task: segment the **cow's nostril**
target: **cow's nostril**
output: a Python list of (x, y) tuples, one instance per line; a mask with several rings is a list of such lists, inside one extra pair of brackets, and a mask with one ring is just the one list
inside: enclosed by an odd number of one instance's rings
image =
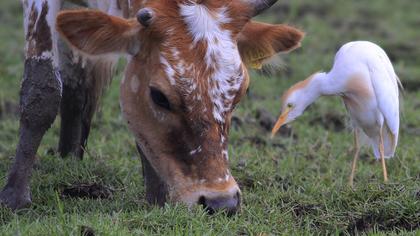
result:
[(226, 212), (228, 216), (231, 216), (237, 213), (240, 207), (240, 196), (239, 192), (231, 196), (226, 196), (207, 198), (205, 196), (201, 196), (198, 201), (198, 204), (202, 205), (203, 207), (210, 215), (215, 213), (217, 211), (222, 211)]

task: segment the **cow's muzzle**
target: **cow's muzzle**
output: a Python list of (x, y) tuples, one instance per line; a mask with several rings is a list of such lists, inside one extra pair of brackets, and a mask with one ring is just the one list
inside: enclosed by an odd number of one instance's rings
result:
[(237, 213), (240, 209), (240, 195), (239, 191), (237, 192), (231, 196), (221, 196), (209, 197), (201, 196), (198, 201), (198, 204), (202, 205), (206, 211), (210, 214), (214, 214), (216, 212), (221, 211), (225, 212), (228, 216), (231, 216)]

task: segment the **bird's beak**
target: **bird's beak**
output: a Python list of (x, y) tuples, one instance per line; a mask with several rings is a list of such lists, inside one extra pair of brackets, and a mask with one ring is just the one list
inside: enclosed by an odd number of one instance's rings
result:
[(272, 130), (271, 135), (271, 137), (275, 137), (274, 136), (281, 127), (282, 126), (283, 126), (287, 119), (289, 113), (291, 109), (292, 108), (287, 107), (283, 113), (281, 114)]

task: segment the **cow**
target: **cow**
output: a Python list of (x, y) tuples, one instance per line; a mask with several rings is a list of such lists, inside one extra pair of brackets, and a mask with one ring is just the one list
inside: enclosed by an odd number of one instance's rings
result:
[[(287, 25), (275, 25), (256, 22), (251, 19), (272, 6), (277, 0), (110, 0), (107, 7), (96, 5), (100, 10), (84, 9), (68, 10), (58, 13), (57, 1), (42, 0), (38, 1), (24, 0), (26, 34), (27, 38), (25, 70), (21, 91), (21, 107), (20, 138), (14, 163), (10, 171), (7, 183), (0, 195), (1, 202), (14, 209), (25, 207), (31, 202), (28, 184), (36, 150), (42, 137), (53, 121), (60, 107), (62, 119), (67, 124), (62, 124), (59, 146), (60, 155), (72, 154), (80, 157), (89, 132), (90, 122), (102, 90), (112, 75), (112, 68), (119, 56), (126, 56), (127, 64), (120, 87), (120, 103), (123, 115), (135, 139), (141, 157), (147, 202), (160, 205), (168, 201), (184, 203), (189, 206), (200, 204), (211, 213), (222, 209), (230, 214), (237, 212), (240, 206), (240, 190), (228, 167), (228, 136), (232, 112), (247, 90), (249, 83), (248, 67), (259, 68), (264, 61), (280, 52), (288, 52), (300, 46), (303, 35), (302, 31)], [(62, 50), (59, 44), (62, 40), (70, 47)], [(74, 55), (79, 55), (83, 60), (74, 63)], [(72, 133), (68, 127), (75, 124), (78, 129)], [(72, 110), (76, 109), (79, 116), (75, 118)], [(80, 100), (86, 101), (84, 106), (79, 106)], [(73, 86), (75, 80), (81, 87)], [(82, 95), (78, 89), (84, 89)], [(85, 3), (81, 0), (72, 2)]]

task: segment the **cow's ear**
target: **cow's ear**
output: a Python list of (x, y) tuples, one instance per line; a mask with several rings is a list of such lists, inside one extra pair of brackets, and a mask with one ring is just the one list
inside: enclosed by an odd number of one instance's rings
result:
[(56, 28), (63, 38), (71, 45), (78, 50), (89, 55), (100, 55), (114, 53), (123, 53), (136, 54), (139, 50), (139, 41), (138, 36), (142, 26), (135, 20), (130, 20), (108, 15), (102, 12), (94, 10), (71, 10), (61, 12), (57, 17), (57, 21)]
[(280, 52), (288, 52), (300, 46), (300, 43), (304, 36), (303, 32), (290, 26), (284, 25), (273, 25), (251, 21), (246, 24), (244, 28), (238, 36), (238, 46), (242, 60), (247, 66), (258, 69), (262, 67), (263, 62), (276, 54)]

